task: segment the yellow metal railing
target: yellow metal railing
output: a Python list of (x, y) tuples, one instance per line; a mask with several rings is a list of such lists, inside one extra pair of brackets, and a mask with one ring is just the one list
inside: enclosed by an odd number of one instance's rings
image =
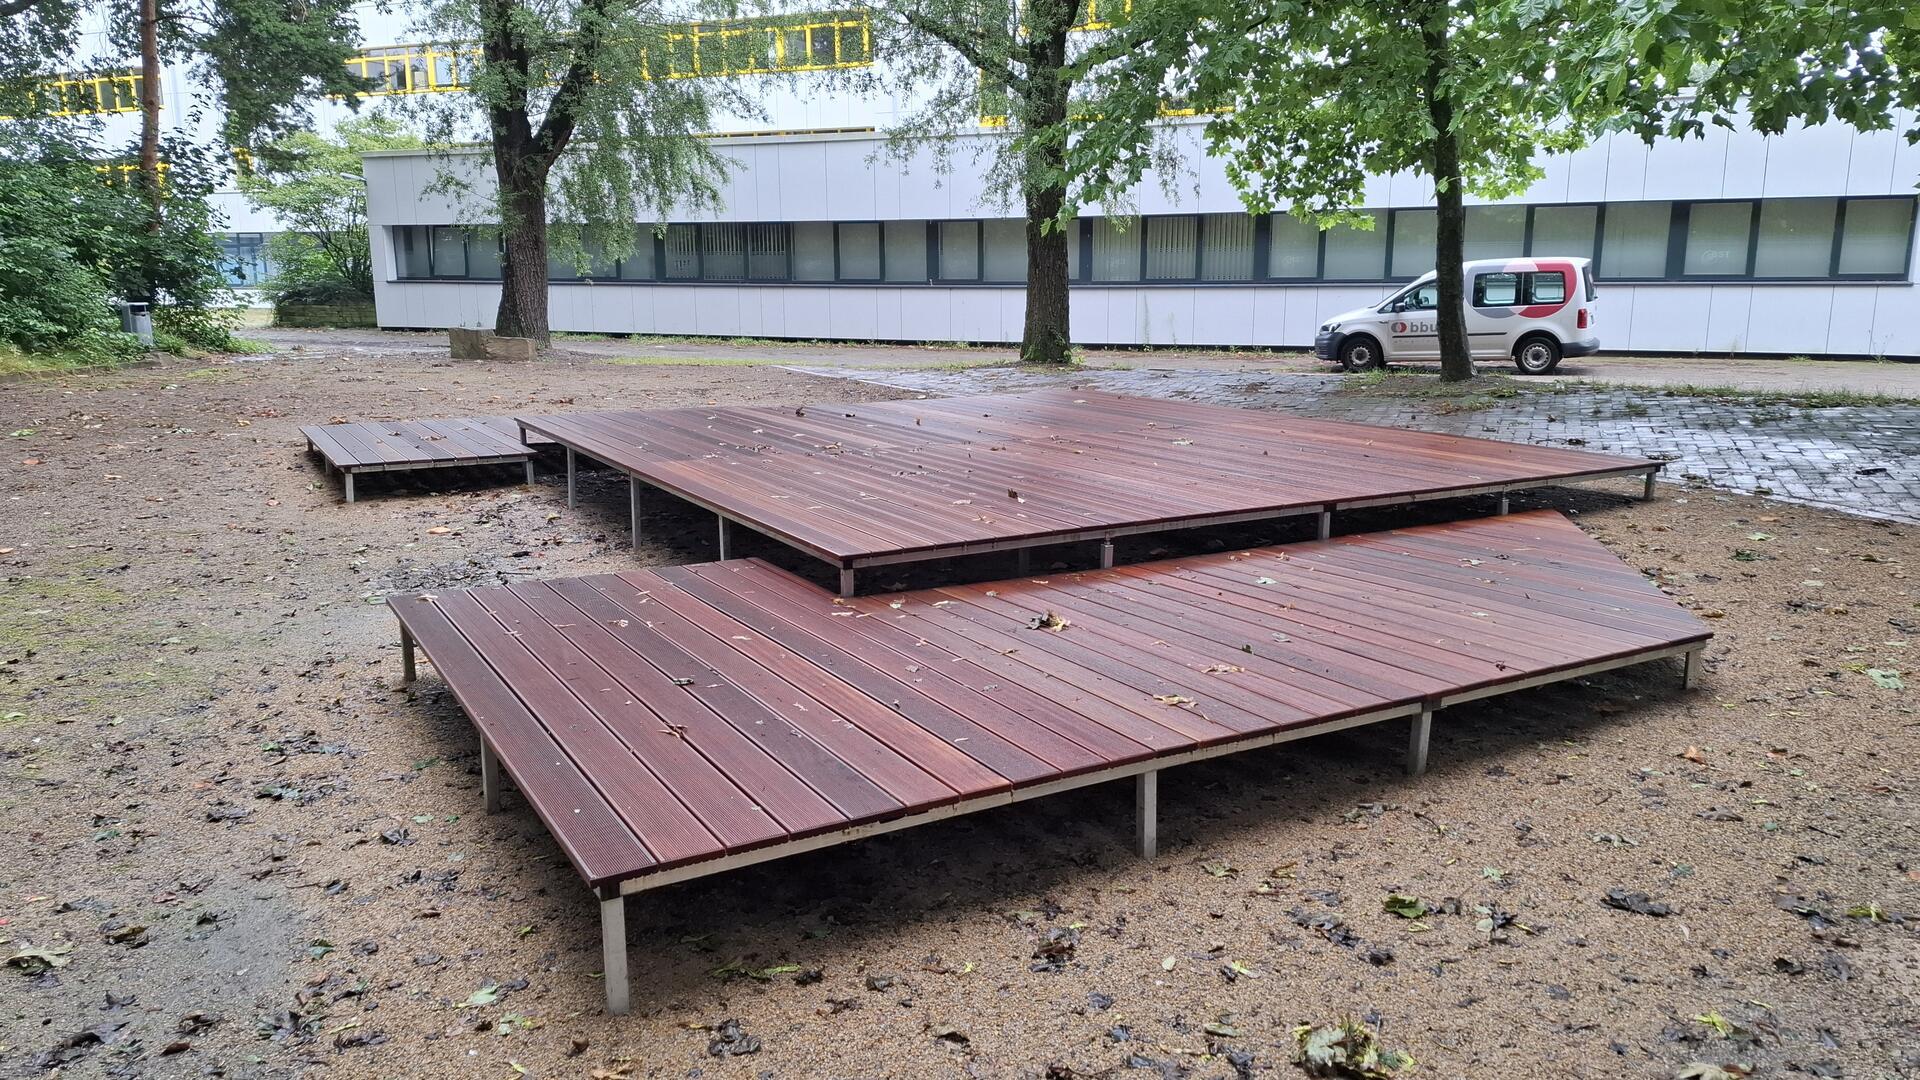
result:
[[(57, 118), (139, 112), (142, 78), (135, 69), (93, 74), (65, 74), (48, 79), (28, 91), (29, 101), (23, 115)], [(9, 115), (0, 115), (0, 120), (16, 119)]]
[[(684, 31), (669, 34), (664, 78), (682, 78), (810, 71), (863, 67), (872, 64), (872, 32), (870, 15), (864, 8), (779, 19), (713, 21), (688, 24)], [(345, 62), (351, 73), (376, 83), (369, 96), (388, 96), (449, 92), (465, 89), (464, 73), (479, 62), (479, 46), (465, 43), (445, 49), (428, 46), (399, 46), (370, 50)]]

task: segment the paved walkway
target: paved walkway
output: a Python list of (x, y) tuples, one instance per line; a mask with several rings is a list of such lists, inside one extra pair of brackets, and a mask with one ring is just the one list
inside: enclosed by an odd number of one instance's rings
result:
[(1722, 399), (1663, 396), (1624, 389), (1576, 390), (1498, 400), (1486, 408), (1448, 413), (1435, 410), (1435, 401), (1338, 392), (1341, 381), (1313, 375), (1191, 370), (1083, 370), (1056, 374), (1001, 369), (884, 371), (852, 367), (798, 369), (945, 396), (1074, 384), (1120, 393), (1142, 394), (1246, 407), (1295, 410), (1323, 417), (1549, 445), (1566, 445), (1670, 460), (1668, 478), (1699, 480), (1716, 487), (1901, 522), (1920, 523), (1920, 405), (1806, 409)]

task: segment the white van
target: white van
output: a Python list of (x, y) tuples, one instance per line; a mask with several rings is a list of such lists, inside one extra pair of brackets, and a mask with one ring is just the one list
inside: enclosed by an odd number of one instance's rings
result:
[[(1483, 259), (1462, 264), (1467, 307), (1465, 317), (1471, 353), (1475, 359), (1512, 359), (1522, 374), (1541, 375), (1552, 372), (1564, 356), (1588, 356), (1600, 348), (1595, 328), (1596, 290), (1589, 259), (1572, 257)], [(1439, 360), (1436, 274), (1431, 271), (1378, 304), (1339, 315), (1320, 326), (1314, 352), (1319, 359), (1338, 362), (1347, 371), (1360, 371), (1402, 361)]]

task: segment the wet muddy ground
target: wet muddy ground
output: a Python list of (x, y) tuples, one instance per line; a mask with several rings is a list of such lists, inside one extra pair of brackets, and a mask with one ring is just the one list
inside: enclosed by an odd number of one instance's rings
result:
[[(661, 499), (647, 547), (627, 547), (624, 486), (589, 473), (575, 512), (551, 471), (531, 490), (512, 471), (365, 482), (351, 507), (303, 449), (297, 426), (327, 420), (724, 403), (860, 400), (900, 391), (758, 367), (624, 367), (585, 357), (535, 366), (448, 364), (425, 353), (310, 348), (302, 356), (0, 384), (0, 807), (0, 1076), (843, 1077), (1291, 1076), (1294, 1027), (1353, 1017), (1435, 1077), (1672, 1077), (1696, 1062), (1779, 1075), (1882, 1077), (1920, 1074), (1920, 842), (1915, 835), (1920, 733), (1915, 528), (1692, 488), (1636, 504), (1627, 485), (1535, 493), (1515, 506), (1556, 505), (1714, 625), (1703, 687), (1682, 694), (1676, 665), (1657, 664), (1441, 714), (1427, 777), (1398, 775), (1405, 730), (1389, 724), (1180, 769), (1162, 777), (1160, 859), (1131, 857), (1131, 787), (1117, 784), (977, 815), (644, 895), (630, 905), (635, 1014), (602, 1013), (596, 906), (541, 827), (510, 792), (503, 815), (481, 813), (472, 730), (431, 672), (406, 692), (385, 594), (711, 558), (712, 519)], [(1156, 538), (1121, 557), (1300, 538), (1276, 527)], [(1385, 513), (1342, 522), (1353, 530), (1410, 520)], [(974, 578), (1003, 571), (985, 561), (947, 569)], [(750, 539), (745, 552), (806, 564)]]

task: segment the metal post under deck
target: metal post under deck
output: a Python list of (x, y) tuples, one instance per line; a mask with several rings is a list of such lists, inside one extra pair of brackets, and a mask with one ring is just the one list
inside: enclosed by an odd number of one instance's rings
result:
[(1102, 539), (1100, 550), (1100, 564), (1102, 569), (1111, 569), (1114, 564), (1114, 544), (1112, 538)]
[(536, 480), (535, 464), (532, 458), (527, 458), (524, 463), (525, 469), (525, 482), (527, 486), (535, 486)]
[(626, 1015), (630, 1009), (630, 998), (627, 967), (627, 945), (625, 925), (625, 897), (618, 895), (601, 901), (602, 944), (603, 948), (603, 974), (607, 1011), (613, 1015)]
[(718, 527), (718, 559), (724, 561), (731, 557), (732, 538), (731, 531), (731, 522), (724, 515), (717, 515)]
[(1694, 649), (1687, 652), (1684, 657), (1683, 689), (1694, 689), (1698, 684), (1698, 680), (1701, 672), (1703, 649)]
[(1139, 856), (1144, 859), (1153, 859), (1157, 853), (1157, 784), (1158, 770), (1139, 773), (1136, 778), (1136, 846)]
[(400, 631), (400, 641), (403, 654), (403, 685), (413, 683), (416, 678), (416, 643), (410, 631), (402, 624)]
[(1510, 510), (1509, 494), (1506, 492), (1501, 492), (1498, 498), (1496, 514), (1503, 516), (1508, 514)]
[(485, 811), (490, 814), (498, 813), (501, 807), (501, 773), (499, 759), (483, 737), (480, 741), (480, 757), (483, 800)]
[(342, 469), (343, 480), (344, 502), (351, 503), (355, 501), (354, 473), (350, 470)]
[(1426, 771), (1433, 714), (1433, 709), (1425, 709), (1418, 716), (1411, 718), (1411, 726), (1408, 750), (1405, 768), (1408, 776), (1421, 776)]
[(1330, 539), (1332, 526), (1332, 510), (1323, 508), (1318, 514), (1318, 539), (1323, 540)]
[(843, 597), (850, 597), (855, 594), (856, 586), (856, 573), (854, 568), (846, 567), (839, 570), (839, 595)]
[(641, 535), (641, 483), (637, 477), (630, 477), (630, 499), (631, 542), (633, 547), (637, 549), (640, 545)]
[(1646, 475), (1643, 496), (1643, 501), (1651, 501), (1655, 496), (1655, 488), (1656, 472), (1653, 470), (1649, 470)]
[(573, 448), (567, 447), (565, 451), (567, 482), (567, 504), (570, 509), (574, 508), (576, 504), (576, 479), (577, 473), (576, 454)]

